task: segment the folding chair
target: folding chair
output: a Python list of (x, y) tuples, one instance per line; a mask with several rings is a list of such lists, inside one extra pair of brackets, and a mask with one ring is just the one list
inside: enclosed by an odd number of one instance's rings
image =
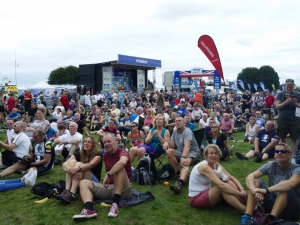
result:
[[(203, 160), (203, 153), (201, 149), (202, 149), (202, 145), (203, 141), (205, 138), (205, 130), (206, 129), (203, 128), (199, 129), (195, 131), (193, 131), (194, 136), (197, 142), (198, 146), (200, 150), (200, 154), (201, 154), (200, 160)], [(196, 162), (195, 160), (193, 163), (194, 166), (197, 163), (198, 163), (198, 161)]]
[(153, 152), (149, 154), (151, 159), (153, 160), (153, 164), (154, 163), (156, 168), (162, 168), (164, 164), (163, 161), (166, 155), (166, 153), (164, 152), (162, 153), (157, 150), (157, 147), (160, 146), (162, 147), (160, 143), (156, 145), (154, 152)]

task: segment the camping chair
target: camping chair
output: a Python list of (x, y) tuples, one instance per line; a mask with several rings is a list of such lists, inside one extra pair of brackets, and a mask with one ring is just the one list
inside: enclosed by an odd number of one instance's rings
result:
[[(202, 145), (203, 141), (205, 138), (205, 130), (206, 129), (202, 128), (200, 129), (199, 129), (195, 131), (193, 131), (194, 136), (197, 142), (198, 146), (199, 147), (201, 156), (200, 161), (203, 160), (203, 156)], [(193, 164), (194, 165), (199, 162), (194, 161)]]
[(156, 168), (160, 168), (160, 169), (162, 168), (164, 164), (163, 163), (164, 157), (165, 159), (166, 154), (165, 152), (161, 153), (162, 152), (158, 152), (157, 147), (162, 145), (160, 143), (156, 145), (155, 150), (151, 153), (149, 154), (151, 159), (153, 160), (153, 164), (154, 163)]

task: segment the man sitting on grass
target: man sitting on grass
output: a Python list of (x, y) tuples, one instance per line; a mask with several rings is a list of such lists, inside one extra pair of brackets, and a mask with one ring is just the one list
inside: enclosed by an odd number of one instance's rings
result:
[[(18, 121), (13, 124), (15, 136), (12, 142), (2, 143), (4, 142), (0, 141), (0, 148), (4, 148), (5, 149), (2, 153), (2, 163), (6, 166), (11, 166), (16, 163), (18, 162), (18, 157), (22, 158), (27, 155), (29, 150), (30, 144), (30, 140), (28, 136), (24, 133), (24, 130), (26, 126), (26, 123), (19, 121)], [(7, 121), (11, 121), (13, 120), (9, 120)], [(1, 173), (0, 176), (1, 178)]]
[[(289, 146), (284, 143), (279, 143), (275, 148), (275, 157), (276, 161), (271, 161), (267, 163), (254, 172), (247, 176), (246, 181), (249, 191), (245, 215), (242, 216), (242, 221), (239, 225), (254, 224), (252, 225), (258, 224), (252, 216), (255, 207), (258, 201), (262, 205), (266, 212), (268, 213), (260, 224), (265, 225), (274, 220), (278, 217), (294, 221), (300, 221), (300, 167), (290, 161), (292, 154)], [(267, 174), (269, 181), (269, 187), (261, 180), (259, 178)]]
[(93, 207), (93, 197), (103, 200), (113, 200), (110, 210), (107, 217), (116, 217), (119, 212), (119, 203), (120, 199), (129, 199), (132, 195), (132, 188), (131, 184), (132, 180), (132, 176), (131, 163), (129, 155), (124, 149), (118, 148), (116, 139), (114, 135), (110, 133), (104, 135), (103, 140), (106, 151), (104, 155), (104, 159), (106, 171), (106, 175), (103, 180), (103, 184), (99, 183), (95, 183), (89, 180), (80, 180), (80, 194), (84, 204), (84, 208), (81, 213), (81, 214), (73, 216), (73, 219), (82, 219), (96, 217), (97, 214)]
[[(175, 120), (176, 126), (177, 129), (174, 129), (170, 142), (166, 142), (163, 144), (163, 148), (165, 151), (169, 162), (179, 179), (174, 184), (170, 186), (170, 189), (176, 193), (174, 194), (180, 194), (182, 190), (182, 186), (186, 183), (186, 180), (189, 175), (189, 168), (193, 162), (200, 160), (200, 150), (196, 140), (193, 133), (190, 129), (185, 126), (184, 120), (181, 116), (177, 116)], [(178, 163), (180, 163), (181, 169), (180, 168)]]
[(55, 155), (53, 142), (46, 140), (44, 133), (42, 130), (35, 130), (33, 133), (33, 139), (32, 146), (30, 146), (30, 154), (24, 157), (23, 157), (22, 161), (19, 157), (19, 162), (17, 162), (3, 171), (0, 175), (3, 177), (14, 173), (18, 170), (28, 170), (27, 173), (31, 167), (35, 170), (37, 170), (37, 175), (43, 175), (49, 173), (52, 168), (54, 161)]
[(265, 129), (259, 130), (256, 136), (254, 143), (254, 148), (252, 148), (244, 157), (241, 153), (237, 152), (235, 153), (236, 157), (242, 160), (247, 160), (256, 156), (255, 160), (253, 161), (257, 162), (261, 162), (262, 160), (266, 160), (270, 158), (273, 158), (274, 156), (275, 145), (279, 143), (279, 138), (276, 133), (275, 125), (273, 121), (268, 121), (266, 124)]

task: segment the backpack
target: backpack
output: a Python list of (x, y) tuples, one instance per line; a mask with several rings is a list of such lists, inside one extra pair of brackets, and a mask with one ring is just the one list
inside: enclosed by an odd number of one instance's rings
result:
[(144, 157), (140, 159), (140, 160), (136, 168), (137, 183), (141, 185), (152, 185), (156, 184), (156, 170), (155, 165), (156, 164), (152, 163), (152, 159), (150, 158), (149, 154), (146, 153)]
[(57, 193), (61, 193), (65, 188), (65, 181), (63, 180), (61, 180), (54, 184), (52, 184), (45, 182), (40, 182), (36, 184), (33, 186), (31, 191), (32, 193), (43, 197), (47, 197), (49, 198), (54, 197)]
[(174, 169), (172, 167), (169, 163), (165, 164), (164, 164), (162, 168), (158, 173), (158, 175), (160, 179), (164, 179), (168, 180), (173, 178), (175, 173)]

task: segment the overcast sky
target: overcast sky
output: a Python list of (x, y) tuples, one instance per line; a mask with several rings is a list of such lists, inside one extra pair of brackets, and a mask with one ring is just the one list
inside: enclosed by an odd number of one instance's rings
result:
[(15, 84), (15, 50), (17, 62), (17, 86), (30, 86), (42, 80), (46, 81), (51, 71), (59, 67), (74, 65), (104, 62), (117, 59), (117, 54), (121, 54), (162, 60), (162, 68), (156, 71), (158, 84), (161, 83), (161, 76), (163, 71), (188, 70), (194, 67), (200, 67), (204, 69), (214, 69), (197, 45), (198, 38), (202, 35), (207, 34), (213, 38), (218, 49), (222, 64), (225, 79), (234, 80), (244, 67), (259, 67), (263, 65), (271, 65), (279, 75), (281, 84), (286, 78), (294, 78), (297, 84), (300, 85), (300, 2), (296, 0), (282, 1), (277, 0), (267, 1), (253, 1), (181, 0), (162, 0), (140, 1), (122, 0), (98, 1), (55, 1), (36, 1), (30, 0), (20, 1), (1, 1), (0, 8), (0, 84), (3, 77), (7, 77)]

